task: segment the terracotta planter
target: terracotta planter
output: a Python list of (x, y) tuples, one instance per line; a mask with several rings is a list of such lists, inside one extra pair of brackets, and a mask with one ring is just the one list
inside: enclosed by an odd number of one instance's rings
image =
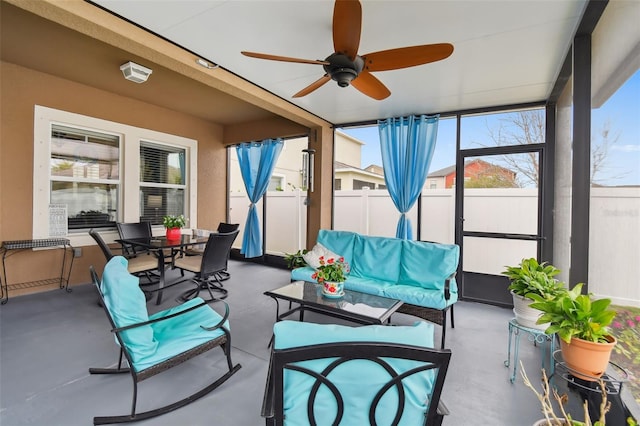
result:
[(539, 317), (543, 314), (542, 312), (529, 306), (534, 301), (532, 300), (516, 294), (512, 290), (511, 292), (514, 306), (513, 310), (517, 323), (525, 327), (540, 330), (544, 330), (550, 325), (547, 323), (538, 325), (536, 322)]
[(561, 339), (560, 342), (563, 359), (573, 375), (581, 379), (589, 381), (597, 381), (606, 370), (610, 359), (611, 352), (617, 341), (615, 337), (609, 335), (605, 337), (609, 343), (596, 343), (573, 337), (570, 344)]
[(167, 228), (166, 231), (166, 236), (167, 240), (179, 240), (181, 237), (181, 229), (179, 228)]
[(326, 282), (326, 280), (323, 284), (322, 293), (325, 297), (334, 298), (339, 298), (344, 296), (344, 282)]

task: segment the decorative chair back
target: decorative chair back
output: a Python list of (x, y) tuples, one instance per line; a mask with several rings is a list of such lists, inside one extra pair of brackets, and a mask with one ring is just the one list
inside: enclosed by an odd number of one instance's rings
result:
[(440, 399), (451, 355), (451, 350), (433, 349), (433, 325), (419, 321), (413, 326), (385, 326), (381, 325), (350, 327), (331, 324), (302, 323), (297, 321), (279, 321), (274, 326), (274, 349), (272, 353), (262, 413), (268, 424), (282, 425), (286, 423), (297, 424), (400, 425), (398, 424), (438, 426), (448, 411)]
[(236, 230), (228, 233), (212, 233), (209, 237), (202, 256), (202, 261), (200, 271), (200, 276), (203, 280), (214, 274), (218, 273), (227, 269), (229, 255), (231, 247), (240, 230)]

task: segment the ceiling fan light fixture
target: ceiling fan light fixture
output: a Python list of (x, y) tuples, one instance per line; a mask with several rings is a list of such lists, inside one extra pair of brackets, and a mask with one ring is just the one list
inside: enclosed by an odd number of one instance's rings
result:
[(148, 77), (152, 74), (152, 70), (136, 63), (130, 61), (120, 66), (120, 70), (122, 71), (124, 78), (130, 81), (137, 83), (142, 83), (147, 81)]
[(354, 69), (348, 68), (339, 68), (334, 70), (333, 69), (331, 76), (333, 80), (335, 80), (340, 87), (346, 87), (350, 85), (352, 80), (356, 78), (358, 74)]

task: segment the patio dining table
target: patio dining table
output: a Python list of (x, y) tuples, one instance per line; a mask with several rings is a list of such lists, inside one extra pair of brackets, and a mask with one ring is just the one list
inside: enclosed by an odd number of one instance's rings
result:
[(172, 259), (177, 254), (176, 250), (179, 250), (189, 246), (206, 244), (209, 237), (195, 237), (191, 235), (182, 234), (180, 239), (167, 239), (166, 236), (156, 236), (148, 238), (129, 238), (116, 240), (116, 242), (123, 244), (127, 244), (147, 250), (151, 252), (157, 257), (158, 261), (159, 282), (157, 292), (156, 304), (159, 305), (162, 303), (163, 290), (165, 287), (165, 276), (166, 258)]

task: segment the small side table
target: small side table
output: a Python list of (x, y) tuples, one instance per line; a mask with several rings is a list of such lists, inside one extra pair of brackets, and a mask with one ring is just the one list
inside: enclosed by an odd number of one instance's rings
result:
[(527, 334), (528, 341), (532, 342), (536, 345), (540, 344), (541, 348), (542, 362), (542, 368), (545, 368), (545, 360), (547, 356), (545, 352), (546, 347), (545, 343), (549, 342), (549, 351), (548, 355), (549, 365), (548, 377), (554, 374), (554, 365), (553, 354), (555, 350), (555, 335), (548, 335), (542, 330), (526, 327), (518, 323), (514, 318), (509, 321), (508, 359), (504, 361), (504, 365), (508, 368), (511, 364), (512, 335), (515, 335), (513, 363), (513, 370), (510, 379), (511, 384), (515, 382), (518, 365), (520, 337), (523, 332)]

